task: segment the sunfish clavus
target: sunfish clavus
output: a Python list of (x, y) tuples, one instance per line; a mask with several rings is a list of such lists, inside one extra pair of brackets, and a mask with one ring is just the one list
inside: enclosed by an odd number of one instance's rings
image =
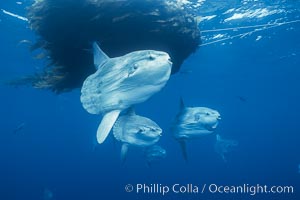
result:
[(96, 72), (88, 77), (84, 82), (81, 91), (81, 95), (80, 99), (84, 108), (91, 114), (103, 114), (103, 117), (97, 131), (97, 139), (98, 143), (103, 143), (122, 110), (124, 110), (134, 105), (145, 101), (164, 87), (170, 76), (172, 64), (170, 57), (167, 53), (159, 51), (149, 50), (135, 51), (120, 57), (110, 58), (102, 51), (98, 45), (94, 42), (93, 45), (94, 63), (97, 68)]

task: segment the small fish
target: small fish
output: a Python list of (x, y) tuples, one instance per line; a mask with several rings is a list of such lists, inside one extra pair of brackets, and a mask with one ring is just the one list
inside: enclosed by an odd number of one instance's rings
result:
[(167, 156), (167, 153), (165, 149), (157, 145), (153, 145), (155, 146), (152, 146), (146, 149), (145, 154), (146, 159), (147, 163), (148, 166), (152, 166), (153, 163), (158, 162), (163, 159)]
[(92, 114), (102, 114), (103, 117), (97, 131), (97, 140), (99, 144), (104, 142), (119, 115), (121, 111), (125, 110), (134, 105), (145, 101), (163, 88), (169, 79), (171, 72), (172, 63), (168, 54), (164, 52), (151, 50), (135, 51), (120, 57), (110, 58), (104, 53), (96, 43), (93, 43), (94, 55), (94, 63), (97, 69), (95, 73), (89, 76), (84, 82), (82, 87), (80, 100), (85, 110)]
[(215, 110), (205, 107), (185, 107), (182, 98), (180, 104), (180, 110), (176, 117), (175, 121), (171, 129), (173, 133), (174, 138), (180, 143), (184, 159), (187, 161), (186, 141), (193, 138), (197, 138), (203, 136), (208, 135), (213, 133), (217, 127), (220, 119), (221, 119), (219, 112)]
[(153, 121), (148, 118), (136, 115), (132, 108), (124, 115), (120, 116), (116, 122), (113, 127), (113, 134), (116, 140), (122, 142), (121, 153), (121, 161), (124, 162), (126, 158), (126, 156), (129, 146), (148, 147), (154, 145), (159, 140), (162, 133), (162, 129)]
[(46, 46), (47, 44), (47, 42), (40, 40), (30, 46), (30, 51), (32, 52), (40, 48), (42, 48)]
[(18, 45), (25, 44), (31, 45), (32, 43), (32, 41), (24, 39), (24, 40), (19, 41)]
[(216, 142), (214, 146), (215, 152), (219, 154), (225, 163), (226, 161), (227, 163), (227, 158), (226, 160), (225, 154), (229, 153), (234, 147), (238, 146), (238, 142), (234, 140), (222, 139), (220, 135), (218, 133), (216, 136)]
[(122, 21), (127, 18), (131, 16), (131, 14), (124, 14), (126, 15), (115, 17), (113, 18), (112, 21), (114, 23)]
[(243, 102), (246, 102), (247, 100), (245, 97), (241, 96), (237, 96), (238, 99)]
[(192, 70), (191, 70), (185, 69), (187, 70), (180, 70), (179, 73), (183, 75), (191, 74), (192, 72)]
[(43, 53), (40, 53), (34, 56), (33, 58), (37, 60), (39, 59), (43, 59), (48, 56), (47, 55), (45, 52), (41, 52)]
[(23, 122), (19, 124), (13, 131), (14, 134), (16, 134), (23, 130), (26, 124), (27, 123)]

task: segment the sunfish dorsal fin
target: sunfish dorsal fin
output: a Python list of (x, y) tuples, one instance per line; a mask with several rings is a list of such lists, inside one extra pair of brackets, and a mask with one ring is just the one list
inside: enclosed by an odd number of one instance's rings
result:
[(121, 152), (120, 159), (121, 157), (121, 162), (123, 165), (126, 159), (127, 154), (129, 146), (127, 143), (123, 143), (121, 148)]
[(93, 42), (93, 47), (94, 63), (96, 69), (98, 69), (108, 58), (109, 60), (109, 58), (101, 49), (96, 42)]
[(218, 133), (216, 136), (216, 140), (219, 141), (221, 140), (221, 137)]
[(104, 115), (100, 124), (97, 131), (97, 140), (99, 144), (103, 143), (108, 135), (114, 124), (118, 117), (120, 113), (120, 110), (114, 110), (109, 112)]

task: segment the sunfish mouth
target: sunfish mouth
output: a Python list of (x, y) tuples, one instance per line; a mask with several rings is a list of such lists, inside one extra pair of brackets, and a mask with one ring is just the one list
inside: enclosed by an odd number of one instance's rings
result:
[(216, 129), (218, 124), (219, 123), (217, 123), (213, 125), (212, 128), (212, 129)]
[(213, 127), (208, 126), (204, 127), (209, 131), (214, 131), (216, 128), (216, 126), (211, 126)]
[(211, 126), (212, 125), (206, 125), (205, 128), (209, 131), (213, 131), (217, 128), (218, 124), (219, 123), (215, 123), (215, 124)]

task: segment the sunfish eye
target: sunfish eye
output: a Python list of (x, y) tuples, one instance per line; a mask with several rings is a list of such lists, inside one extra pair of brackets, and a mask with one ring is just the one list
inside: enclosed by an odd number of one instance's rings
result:
[(138, 133), (142, 133), (143, 131), (144, 130), (140, 129), (136, 132)]
[(129, 69), (128, 74), (128, 76), (132, 75), (138, 68), (138, 64), (134, 63), (136, 64), (132, 64), (134, 65)]
[(156, 131), (156, 129), (154, 128), (150, 128), (150, 131)]
[(138, 69), (138, 65), (136, 64), (134, 64), (133, 67), (134, 70)]
[(144, 133), (145, 131), (145, 129), (143, 128), (139, 128), (137, 133)]
[(210, 116), (209, 112), (204, 113), (208, 116), (209, 114)]
[(149, 60), (154, 60), (155, 58), (155, 56), (151, 54), (149, 56)]

